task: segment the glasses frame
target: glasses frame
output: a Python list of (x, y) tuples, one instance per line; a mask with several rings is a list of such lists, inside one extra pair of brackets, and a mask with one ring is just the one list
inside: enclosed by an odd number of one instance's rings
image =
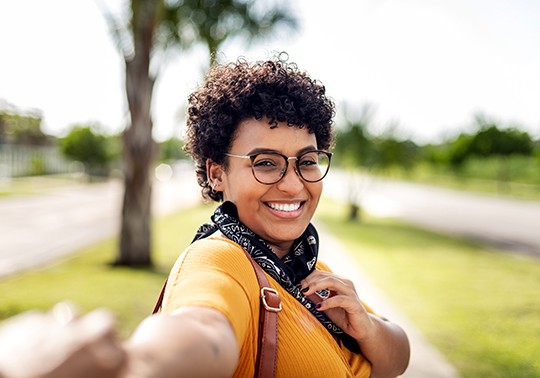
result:
[[(247, 159), (251, 159), (251, 169), (253, 176), (257, 182), (266, 185), (272, 185), (278, 182), (283, 179), (287, 172), (290, 160), (295, 160), (294, 170), (298, 177), (307, 182), (312, 183), (322, 181), (329, 171), (331, 163), (331, 159), (333, 155), (333, 153), (321, 150), (308, 150), (297, 156), (290, 157), (285, 155), (278, 152), (262, 152), (254, 154), (248, 155), (244, 155), (228, 153), (225, 153), (226, 156)], [(258, 179), (254, 170), (254, 162), (258, 155), (269, 154), (281, 156), (285, 161), (285, 168), (281, 172), (280, 178), (271, 183), (263, 182)], [(305, 155), (313, 152), (325, 154), (328, 158), (328, 167), (326, 171), (319, 180), (308, 180), (303, 177), (299, 166), (300, 158)]]

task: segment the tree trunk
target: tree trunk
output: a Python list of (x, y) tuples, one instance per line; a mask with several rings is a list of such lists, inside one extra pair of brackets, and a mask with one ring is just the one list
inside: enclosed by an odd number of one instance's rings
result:
[(151, 53), (155, 27), (156, 1), (133, 1), (132, 5), (133, 13), (133, 32), (135, 52), (132, 56), (125, 58), (126, 68), (126, 91), (131, 121), (123, 136), (123, 164), (125, 189), (123, 202), (120, 238), (120, 249), (115, 265), (141, 266), (151, 266), (151, 195), (152, 177), (151, 172), (156, 152), (156, 146), (152, 136), (151, 102), (155, 80), (151, 76), (149, 70)]
[(361, 220), (361, 209), (359, 205), (355, 203), (351, 202), (349, 204), (349, 209), (348, 220), (351, 221), (355, 222), (359, 220)]

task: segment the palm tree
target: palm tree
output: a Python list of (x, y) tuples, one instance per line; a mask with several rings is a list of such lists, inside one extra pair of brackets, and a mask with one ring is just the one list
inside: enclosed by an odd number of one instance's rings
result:
[(191, 28), (190, 33), (206, 45), (210, 59), (210, 66), (216, 63), (218, 50), (225, 41), (237, 37), (241, 38), (250, 42), (267, 38), (277, 33), (281, 36), (285, 36), (298, 29), (298, 22), (288, 9), (284, 7), (278, 7), (270, 1), (249, 1), (227, 0), (184, 0), (181, 12), (190, 19), (197, 21), (185, 26), (187, 30)]
[(163, 55), (172, 50), (184, 50), (196, 43), (203, 43), (209, 48), (211, 65), (215, 61), (218, 49), (227, 39), (236, 36), (253, 40), (267, 36), (278, 29), (296, 30), (298, 24), (285, 4), (262, 7), (260, 2), (252, 0), (130, 0), (121, 18), (114, 15), (98, 2), (106, 19), (115, 42), (124, 59), (125, 65), (125, 85), (130, 121), (123, 135), (124, 198), (123, 202), (119, 253), (114, 265), (145, 266), (152, 265), (151, 254), (151, 196), (152, 180), (151, 171), (156, 155), (156, 144), (152, 137), (151, 105), (154, 85), (164, 62)]

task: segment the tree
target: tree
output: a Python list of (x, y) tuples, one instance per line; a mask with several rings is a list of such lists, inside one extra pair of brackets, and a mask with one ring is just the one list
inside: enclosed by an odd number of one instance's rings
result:
[(213, 0), (184, 0), (180, 16), (195, 21), (186, 25), (185, 29), (190, 30), (190, 34), (195, 36), (206, 45), (210, 59), (210, 66), (216, 63), (218, 50), (221, 45), (227, 40), (236, 37), (242, 37), (250, 42), (254, 39), (268, 38), (272, 33), (279, 32), (286, 35), (297, 29), (298, 23), (287, 8), (276, 7), (272, 2), (265, 1)]
[(60, 140), (60, 150), (67, 158), (81, 162), (84, 166), (86, 172), (90, 175), (105, 175), (108, 169), (108, 164), (113, 156), (108, 150), (108, 144), (107, 137), (92, 130), (91, 126), (78, 125), (73, 127), (67, 135)]
[(406, 172), (413, 166), (417, 159), (419, 148), (413, 141), (408, 139), (404, 140), (400, 140), (393, 135), (388, 134), (379, 137), (374, 140), (374, 154), (375, 158), (374, 167), (383, 170), (393, 167), (400, 167)]
[(172, 137), (167, 140), (160, 143), (159, 146), (160, 155), (159, 160), (164, 162), (168, 162), (181, 159), (188, 159), (187, 154), (183, 150), (183, 140), (173, 137)]
[(3, 139), (18, 144), (41, 145), (45, 144), (49, 141), (49, 137), (45, 134), (43, 132), (41, 128), (42, 120), (42, 116), (40, 112), (26, 113), (16, 113), (0, 112), (0, 141)]
[(365, 180), (359, 175), (358, 170), (359, 166), (368, 169), (373, 161), (373, 144), (370, 138), (367, 130), (371, 122), (373, 115), (373, 110), (371, 106), (367, 104), (360, 109), (360, 114), (354, 114), (354, 111), (345, 105), (342, 106), (343, 110), (343, 126), (337, 130), (335, 150), (336, 154), (336, 162), (348, 171), (348, 188), (349, 220), (356, 221), (360, 217), (361, 209), (361, 195), (366, 184)]
[(335, 149), (336, 153), (336, 159), (340, 165), (350, 168), (364, 167), (366, 168), (371, 166), (373, 159), (373, 145), (368, 130), (369, 126), (372, 122), (374, 111), (371, 105), (367, 104), (360, 108), (360, 111), (357, 115), (351, 108), (344, 104), (342, 105), (343, 119), (342, 127), (337, 128)]
[(517, 155), (521, 155), (530, 156), (533, 151), (533, 143), (529, 134), (515, 128), (499, 129), (495, 124), (485, 126), (472, 137), (469, 147), (469, 154), (484, 157), (496, 155), (502, 156)]
[(271, 7), (276, 16), (268, 17), (266, 12), (259, 12), (254, 0), (225, 0), (221, 1), (199, 0), (131, 0), (124, 16), (119, 18), (106, 10), (104, 4), (100, 3), (116, 44), (123, 56), (126, 70), (125, 81), (130, 122), (123, 135), (124, 198), (123, 202), (119, 253), (115, 265), (146, 266), (152, 265), (151, 254), (151, 169), (156, 157), (156, 144), (152, 138), (152, 127), (151, 106), (154, 84), (159, 74), (167, 52), (186, 49), (198, 42), (204, 43), (215, 56), (220, 45), (231, 36), (243, 34), (253, 37), (263, 36), (280, 27), (282, 23), (269, 24), (275, 20), (291, 22), (285, 7)]
[(520, 155), (529, 156), (533, 154), (534, 146), (532, 139), (528, 133), (520, 130), (516, 127), (501, 128), (494, 121), (488, 121), (484, 116), (476, 115), (476, 125), (478, 129), (474, 134), (469, 134), (461, 133), (452, 143), (452, 147), (450, 153), (450, 161), (454, 166), (459, 167), (469, 158), (474, 156), (481, 157), (487, 157), (494, 156), (507, 157), (513, 155)]

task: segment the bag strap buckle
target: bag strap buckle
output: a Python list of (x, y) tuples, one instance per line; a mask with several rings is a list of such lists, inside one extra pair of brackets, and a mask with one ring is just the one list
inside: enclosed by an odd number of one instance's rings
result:
[(261, 287), (261, 300), (264, 307), (267, 311), (275, 312), (279, 312), (282, 310), (281, 301), (277, 290), (270, 287)]

